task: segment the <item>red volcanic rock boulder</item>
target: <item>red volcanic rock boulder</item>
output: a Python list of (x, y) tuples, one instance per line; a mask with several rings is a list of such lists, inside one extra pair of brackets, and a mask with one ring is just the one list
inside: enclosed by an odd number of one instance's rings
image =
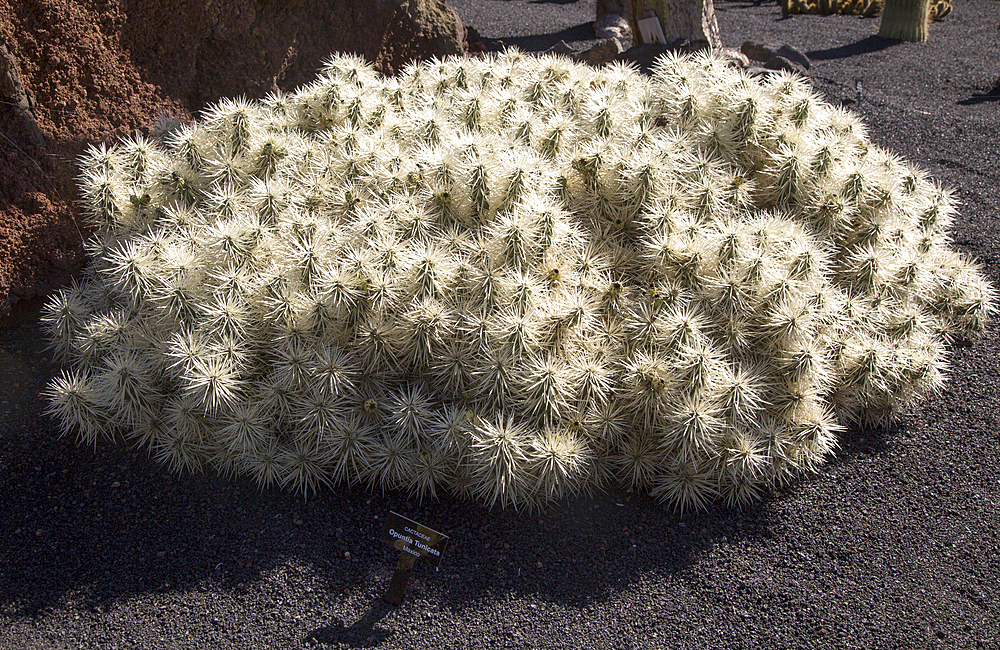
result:
[[(0, 314), (7, 313), (12, 302), (44, 294), (68, 282), (84, 263), (82, 242), (88, 231), (75, 209), (76, 159), (87, 145), (150, 129), (158, 115), (173, 115), (183, 119), (221, 97), (242, 95), (256, 98), (278, 89), (289, 90), (313, 78), (322, 60), (334, 51), (361, 53), (382, 72), (390, 75), (411, 60), (462, 53), (465, 31), (457, 15), (440, 0), (131, 0), (0, 0), (0, 43), (7, 51), (0, 61)], [(15, 96), (18, 81), (30, 110), (27, 114)], [(43, 147), (33, 135), (32, 119), (45, 138)]]

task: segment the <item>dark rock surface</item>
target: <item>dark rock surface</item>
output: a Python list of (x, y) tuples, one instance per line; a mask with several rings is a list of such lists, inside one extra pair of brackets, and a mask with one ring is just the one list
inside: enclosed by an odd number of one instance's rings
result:
[[(801, 70), (808, 70), (811, 66), (809, 59), (802, 51), (792, 45), (784, 44), (778, 46), (770, 45), (748, 40), (742, 44), (740, 50), (752, 61), (766, 64), (778, 58), (795, 63)], [(773, 68), (777, 70), (786, 68)]]
[(779, 55), (775, 55), (765, 62), (763, 67), (769, 70), (794, 72), (800, 74), (801, 76), (808, 77), (808, 72), (802, 65)]

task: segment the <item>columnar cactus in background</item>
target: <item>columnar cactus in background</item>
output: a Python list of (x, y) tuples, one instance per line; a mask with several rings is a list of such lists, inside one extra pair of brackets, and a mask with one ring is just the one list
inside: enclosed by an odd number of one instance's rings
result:
[(952, 198), (921, 171), (869, 143), (857, 118), (820, 100), (805, 80), (782, 73), (756, 79), (710, 56), (661, 58), (651, 79), (617, 64), (597, 71), (562, 58), (509, 52), (479, 60), (455, 58), (412, 65), (397, 78), (381, 78), (357, 57), (336, 56), (312, 85), (259, 102), (223, 100), (200, 121), (153, 141), (140, 137), (90, 149), (83, 159), (82, 195), (96, 234), (88, 244), (92, 263), (83, 281), (51, 298), (44, 316), (55, 354), (69, 366), (47, 389), (62, 429), (90, 442), (119, 433), (177, 471), (209, 467), (307, 493), (328, 484), (355, 483), (436, 498), (446, 489), (491, 505), (532, 507), (613, 481), (647, 491), (680, 510), (751, 501), (769, 486), (821, 465), (846, 423), (882, 423), (942, 382), (948, 336), (984, 329), (993, 293), (973, 264), (948, 248), (947, 228), (955, 213)]
[(886, 38), (890, 38), (916, 42), (923, 42), (928, 40), (928, 27), (931, 20), (930, 5), (930, 0), (886, 0), (883, 11), (878, 36)]

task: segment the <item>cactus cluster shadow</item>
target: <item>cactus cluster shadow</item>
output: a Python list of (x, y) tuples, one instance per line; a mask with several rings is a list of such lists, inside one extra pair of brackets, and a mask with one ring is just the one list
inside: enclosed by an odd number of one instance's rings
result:
[[(432, 599), (457, 612), (470, 603), (514, 592), (581, 609), (603, 600), (649, 573), (667, 577), (685, 571), (713, 545), (751, 543), (772, 536), (773, 504), (795, 485), (772, 490), (763, 500), (743, 509), (716, 508), (680, 516), (641, 493), (617, 490), (560, 501), (541, 511), (490, 510), (475, 503), (450, 498), (420, 504), (399, 493), (371, 494), (357, 487), (323, 491), (308, 500), (278, 489), (261, 491), (248, 479), (234, 481), (211, 473), (174, 476), (137, 450), (106, 442), (83, 454), (71, 438), (56, 438), (36, 396), (55, 369), (52, 364), (21, 365), (44, 356), (36, 319), (28, 318), (7, 330), (3, 352), (32, 379), (21, 384), (15, 376), (0, 440), (4, 461), (1, 486), (10, 497), (0, 505), (0, 557), (0, 611), (13, 618), (38, 617), (69, 602), (84, 610), (100, 611), (118, 601), (146, 593), (180, 592), (206, 586), (218, 591), (239, 594), (288, 564), (302, 567), (320, 589), (343, 598), (359, 594), (372, 599), (371, 611), (352, 625), (338, 620), (307, 635), (313, 642), (363, 647), (379, 643), (389, 634), (378, 622), (390, 611), (379, 599), (394, 565), (396, 552), (378, 542), (382, 518), (393, 509), (451, 536), (440, 573), (419, 564), (412, 580), (408, 599)], [(847, 434), (835, 462), (881, 452), (895, 432), (875, 429)]]
[[(0, 506), (0, 611), (11, 618), (36, 617), (67, 603), (94, 612), (139, 594), (179, 592), (205, 586), (238, 594), (289, 562), (305, 568), (329, 593), (382, 595), (397, 553), (378, 542), (382, 518), (393, 509), (451, 536), (440, 573), (418, 564), (408, 597), (422, 598), (433, 584), (434, 596), (448, 608), (460, 609), (468, 602), (512, 592), (581, 607), (603, 598), (647, 572), (668, 575), (684, 570), (700, 552), (720, 540), (751, 540), (770, 535), (769, 498), (740, 511), (721, 507), (683, 516), (637, 492), (612, 491), (562, 500), (541, 511), (499, 510), (449, 497), (421, 504), (400, 493), (372, 494), (359, 488), (325, 489), (308, 500), (279, 489), (261, 491), (248, 479), (233, 480), (210, 473), (174, 476), (136, 449), (104, 441), (84, 453), (70, 437), (57, 438), (37, 394), (56, 369), (46, 358), (37, 320), (29, 316), (6, 328), (2, 352), (14, 372), (3, 408), (0, 486), (9, 496)], [(335, 624), (312, 633), (318, 643), (378, 637), (384, 607), (376, 604), (369, 616), (349, 626)]]

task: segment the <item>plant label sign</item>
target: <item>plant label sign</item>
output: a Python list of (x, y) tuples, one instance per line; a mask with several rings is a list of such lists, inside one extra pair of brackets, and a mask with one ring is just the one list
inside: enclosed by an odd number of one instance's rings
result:
[(381, 541), (401, 552), (389, 587), (383, 598), (385, 602), (395, 605), (401, 604), (410, 573), (416, 560), (424, 561), (438, 567), (449, 537), (394, 512), (390, 511), (382, 531)]

